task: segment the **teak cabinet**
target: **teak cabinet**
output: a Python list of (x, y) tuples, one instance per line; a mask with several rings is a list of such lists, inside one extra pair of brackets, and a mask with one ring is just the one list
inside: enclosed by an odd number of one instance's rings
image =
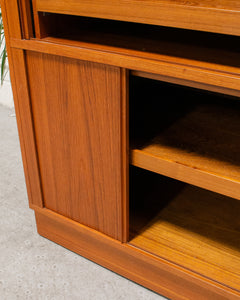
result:
[(212, 0), (195, 2), (178, 0), (143, 1), (27, 0), (1, 0), (1, 4), (22, 154), (30, 206), (34, 210), (39, 234), (171, 299), (240, 299), (240, 65), (240, 6), (238, 1), (226, 1)]

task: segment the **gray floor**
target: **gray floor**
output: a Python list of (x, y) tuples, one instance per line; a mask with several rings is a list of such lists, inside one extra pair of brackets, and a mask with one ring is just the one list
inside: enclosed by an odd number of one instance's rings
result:
[(91, 300), (95, 299), (100, 300), (130, 299), (145, 300), (160, 300), (164, 298), (114, 273), (71, 252), (38, 235), (36, 231), (33, 211), (28, 208), (28, 203), (23, 172), (15, 118), (13, 109), (6, 108), (0, 105), (0, 300), (8, 299), (12, 300), (17, 299), (70, 299)]

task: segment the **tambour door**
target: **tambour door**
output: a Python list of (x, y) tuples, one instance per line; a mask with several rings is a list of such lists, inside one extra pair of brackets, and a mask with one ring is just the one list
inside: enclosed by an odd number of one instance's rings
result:
[(104, 233), (121, 241), (123, 232), (122, 225), (122, 205), (123, 200), (122, 181), (123, 176), (122, 155), (122, 100), (122, 72), (120, 68), (52, 55), (38, 53), (28, 51), (26, 55), (26, 59), (33, 118), (42, 188), (45, 207), (74, 220)]

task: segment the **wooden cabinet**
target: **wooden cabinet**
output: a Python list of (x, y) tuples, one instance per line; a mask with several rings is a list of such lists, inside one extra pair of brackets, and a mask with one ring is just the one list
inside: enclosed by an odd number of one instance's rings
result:
[(35, 212), (38, 231), (41, 235), (171, 299), (240, 299), (240, 138), (240, 70), (239, 5), (237, 1), (198, 1), (193, 3), (184, 1), (118, 1), (2, 0), (1, 4), (4, 20), (13, 90), (26, 180), (30, 206)]

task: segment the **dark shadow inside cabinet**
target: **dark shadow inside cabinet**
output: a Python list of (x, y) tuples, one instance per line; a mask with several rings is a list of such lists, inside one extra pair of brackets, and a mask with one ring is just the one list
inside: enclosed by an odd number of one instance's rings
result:
[[(185, 183), (178, 174), (179, 180), (172, 179), (171, 176), (164, 176), (160, 164), (156, 172), (152, 172), (156, 158), (173, 163), (177, 174), (179, 165), (186, 165), (191, 169), (200, 171), (205, 168), (214, 178), (215, 173), (224, 180), (228, 177), (240, 182), (240, 102), (236, 98), (143, 78), (132, 76), (130, 80), (130, 185), (130, 244), (143, 250), (155, 255), (228, 286), (240, 291), (240, 201), (236, 199), (214, 192), (196, 186)], [(240, 189), (235, 191), (239, 195)]]
[(239, 217), (240, 211), (240, 201), (212, 192), (139, 168), (132, 166), (130, 170), (130, 244), (138, 248), (160, 257), (187, 269), (215, 280), (225, 285), (234, 287), (236, 290), (240, 290), (240, 221)]
[(235, 67), (240, 66), (239, 57), (239, 46), (240, 38), (233, 36), (189, 30), (129, 22), (77, 16), (40, 12), (42, 13), (38, 13), (40, 31), (43, 32), (42, 38), (53, 38), (53, 42), (69, 43), (79, 45), (78, 43), (91, 44), (91, 48), (103, 46), (110, 51), (117, 48), (124, 52), (124, 50), (132, 51), (148, 57), (151, 55), (165, 55), (179, 59), (193, 60), (197, 62), (212, 63), (220, 65), (224, 68), (227, 66)]
[(240, 252), (240, 222), (239, 218), (240, 208), (240, 201), (190, 185), (137, 167), (132, 166), (130, 170), (130, 223), (131, 233), (130, 240), (135, 238), (138, 235), (144, 234), (154, 223), (158, 218), (167, 221), (173, 225), (193, 233), (194, 232), (200, 236), (205, 237)]
[(138, 150), (151, 155), (158, 155), (165, 159), (197, 169), (208, 171), (223, 177), (228, 177), (240, 182), (240, 103), (239, 98), (210, 92), (148, 79), (132, 76), (130, 79), (130, 144), (132, 151)]

